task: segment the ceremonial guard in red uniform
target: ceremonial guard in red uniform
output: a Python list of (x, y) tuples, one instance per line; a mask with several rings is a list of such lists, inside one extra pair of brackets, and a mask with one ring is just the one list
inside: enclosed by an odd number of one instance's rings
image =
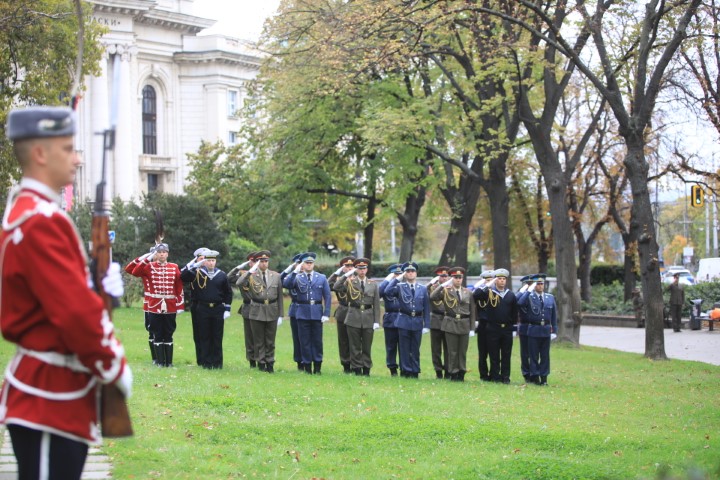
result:
[(125, 267), (125, 271), (134, 276), (142, 278), (144, 287), (144, 303), (149, 320), (151, 333), (153, 337), (157, 364), (164, 367), (172, 366), (173, 360), (173, 335), (176, 328), (176, 313), (184, 313), (184, 301), (183, 282), (180, 277), (180, 270), (177, 264), (168, 262), (169, 246), (165, 243), (160, 243), (154, 247), (150, 253), (140, 256), (132, 261)]
[[(80, 478), (89, 444), (101, 442), (98, 420), (98, 385), (115, 382), (124, 395), (129, 396), (132, 378), (122, 346), (114, 334), (114, 328), (100, 296), (95, 292), (87, 265), (88, 259), (76, 227), (60, 206), (60, 189), (73, 182), (79, 161), (73, 146), (75, 127), (72, 111), (67, 108), (39, 106), (10, 111), (6, 132), (24, 175), (20, 183), (9, 195), (0, 238), (0, 268), (2, 276), (0, 303), (0, 328), (5, 339), (17, 345), (17, 350), (4, 373), (5, 382), (0, 393), (0, 423), (7, 425), (17, 460), (19, 478)], [(123, 294), (119, 265), (112, 264), (103, 282), (105, 292), (115, 297)]]

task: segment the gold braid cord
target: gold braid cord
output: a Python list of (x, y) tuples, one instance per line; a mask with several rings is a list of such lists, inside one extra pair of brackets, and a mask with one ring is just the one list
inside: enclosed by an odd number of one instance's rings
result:
[(458, 304), (458, 299), (454, 295), (450, 294), (450, 289), (445, 287), (444, 292), (444, 296), (443, 300), (447, 307), (454, 310), (455, 308)]
[(252, 289), (256, 294), (260, 294), (262, 293), (264, 288), (265, 288), (263, 283), (258, 281), (254, 280), (252, 274), (249, 277), (249, 284)]
[(355, 301), (361, 298), (362, 294), (360, 290), (355, 288), (351, 280), (349, 278), (346, 283), (347, 285), (347, 290), (350, 300)]
[(200, 269), (198, 269), (196, 273), (196, 277), (195, 281), (198, 286), (200, 289), (204, 289), (207, 285), (208, 277), (204, 275), (202, 275)]
[(501, 297), (495, 293), (490, 288), (489, 293), (489, 303), (493, 308), (497, 307)]

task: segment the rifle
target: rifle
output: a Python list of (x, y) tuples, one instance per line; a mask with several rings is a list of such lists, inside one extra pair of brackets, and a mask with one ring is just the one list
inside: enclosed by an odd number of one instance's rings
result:
[[(91, 255), (94, 265), (93, 275), (96, 287), (104, 303), (109, 316), (118, 302), (104, 291), (102, 284), (102, 280), (106, 275), (111, 259), (111, 247), (108, 227), (109, 215), (105, 208), (106, 167), (108, 152), (114, 151), (117, 104), (117, 89), (119, 85), (120, 58), (117, 54), (114, 59), (113, 96), (111, 110), (111, 118), (109, 127), (103, 131), (103, 147), (101, 179), (96, 188), (96, 195), (93, 212), (91, 236), (92, 244)], [(125, 397), (115, 384), (106, 384), (101, 387), (101, 407), (100, 412), (102, 437), (124, 437), (133, 435), (131, 421)]]

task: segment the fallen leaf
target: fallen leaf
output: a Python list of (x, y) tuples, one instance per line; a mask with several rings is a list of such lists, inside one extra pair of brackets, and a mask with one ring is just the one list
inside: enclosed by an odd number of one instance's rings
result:
[(228, 389), (231, 387), (228, 385), (222, 385), (221, 383), (220, 388), (223, 389)]
[(615, 451), (614, 454), (616, 456), (621, 457), (623, 455), (621, 451)]
[(416, 459), (414, 458), (410, 458), (409, 461), (410, 463), (414, 464), (416, 463)]

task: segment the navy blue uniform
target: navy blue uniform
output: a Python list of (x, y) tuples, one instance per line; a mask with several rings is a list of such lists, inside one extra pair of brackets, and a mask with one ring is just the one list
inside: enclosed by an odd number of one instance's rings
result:
[(383, 327), (385, 339), (386, 359), (386, 364), (392, 375), (396, 375), (398, 367), (399, 345), (399, 332), (397, 326), (397, 321), (400, 311), (400, 304), (398, 298), (387, 291), (389, 280), (383, 280), (379, 286), (379, 293), (384, 302), (385, 312), (383, 316)]
[(506, 289), (501, 292), (495, 288), (479, 287), (474, 290), (473, 297), (479, 302), (484, 305), (487, 318), (486, 333), (488, 352), (490, 359), (490, 369), (489, 373), (491, 381), (510, 383), (511, 359), (513, 340), (513, 333), (518, 314), (517, 298), (513, 292)]
[(549, 357), (551, 334), (557, 332), (557, 309), (553, 294), (534, 292), (524, 292), (518, 299), (518, 303), (522, 308), (526, 308), (527, 330), (529, 361), (530, 373), (532, 380), (538, 383), (545, 383), (550, 371), (550, 357)]
[(322, 323), (322, 316), (329, 317), (331, 312), (331, 291), (326, 276), (313, 271), (309, 274), (302, 272), (298, 273), (292, 272), (283, 280), (283, 286), (289, 290), (296, 290), (297, 294), (294, 313), (297, 320), (301, 362), (309, 372), (310, 364), (322, 362), (323, 354)]
[(398, 282), (398, 279), (392, 279), (386, 287), (385, 294), (393, 296), (398, 299), (400, 310), (396, 320), (399, 336), (400, 362), (401, 373), (405, 376), (417, 377), (420, 372), (420, 347), (423, 328), (430, 329), (430, 306), (429, 295), (425, 286), (416, 283)]
[[(293, 360), (298, 364), (298, 368), (302, 368), (302, 360), (300, 354), (300, 342), (299, 338), (297, 320), (295, 316), (295, 313), (297, 305), (297, 290), (293, 288), (288, 290), (291, 300), (291, 302), (288, 310), (288, 314), (290, 321), (291, 332), (293, 343)], [(280, 275), (283, 286), (285, 286), (285, 280), (289, 274), (284, 271)]]

